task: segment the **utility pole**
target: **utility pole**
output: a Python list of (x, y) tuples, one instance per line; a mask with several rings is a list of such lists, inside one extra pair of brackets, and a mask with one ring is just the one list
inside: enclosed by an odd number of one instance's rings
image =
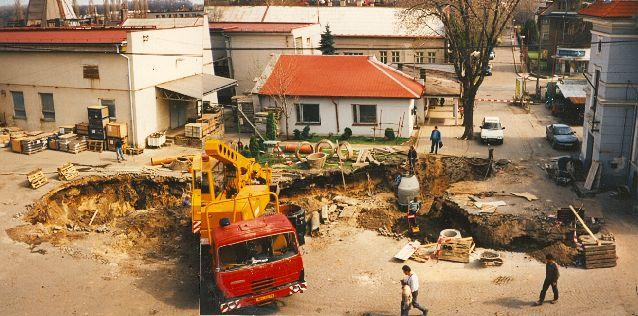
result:
[(540, 24), (537, 28), (537, 39), (539, 44), (538, 45), (537, 67), (536, 86), (536, 95), (539, 100), (540, 100), (541, 96), (540, 80), (540, 76), (541, 70), (540, 63), (542, 51), (542, 35), (541, 31), (542, 21), (542, 16), (540, 16), (540, 20), (541, 20)]

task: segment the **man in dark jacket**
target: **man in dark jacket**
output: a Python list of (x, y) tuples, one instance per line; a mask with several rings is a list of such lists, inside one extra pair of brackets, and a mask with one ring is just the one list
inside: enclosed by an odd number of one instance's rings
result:
[(559, 276), (559, 270), (557, 264), (555, 263), (553, 255), (547, 253), (546, 258), (546, 277), (541, 291), (539, 300), (535, 305), (542, 305), (544, 301), (547, 289), (551, 285), (554, 296), (554, 300), (550, 302), (553, 304), (557, 301), (559, 296), (558, 292), (557, 283)]
[(417, 158), (417, 153), (413, 145), (409, 148), (408, 154), (409, 166), (410, 170), (410, 174), (414, 174), (415, 172), (415, 166)]
[(117, 161), (120, 162), (120, 158), (122, 160), (126, 160), (124, 157), (122, 149), (123, 149), (123, 144), (122, 139), (118, 138), (115, 143), (116, 155)]
[(430, 153), (438, 154), (438, 149), (440, 146), (441, 138), (441, 134), (439, 130), (438, 131), (438, 126), (435, 126), (431, 133), (430, 139), (431, 141), (431, 149)]

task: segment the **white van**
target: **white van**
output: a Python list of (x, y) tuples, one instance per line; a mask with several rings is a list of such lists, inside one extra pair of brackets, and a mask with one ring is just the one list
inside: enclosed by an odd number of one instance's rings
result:
[(496, 143), (503, 144), (504, 132), (505, 127), (502, 127), (499, 117), (484, 117), (483, 121), (480, 127), (481, 131), (480, 135), (482, 143)]

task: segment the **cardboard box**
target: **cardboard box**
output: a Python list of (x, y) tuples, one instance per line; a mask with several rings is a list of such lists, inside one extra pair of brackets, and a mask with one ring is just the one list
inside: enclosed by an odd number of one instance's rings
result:
[(127, 137), (127, 125), (124, 123), (108, 123), (106, 126), (106, 135), (107, 137), (118, 138), (123, 138)]
[(11, 147), (13, 152), (20, 153), (22, 152), (22, 148), (21, 141), (25, 138), (14, 138), (12, 139), (11, 140)]
[(92, 106), (88, 107), (88, 118), (91, 119), (96, 119), (100, 120), (109, 117), (108, 108), (109, 107), (103, 106)]

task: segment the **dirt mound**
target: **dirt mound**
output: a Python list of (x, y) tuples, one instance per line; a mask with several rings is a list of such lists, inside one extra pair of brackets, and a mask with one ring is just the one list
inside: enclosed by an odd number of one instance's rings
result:
[[(192, 250), (192, 244), (196, 245), (196, 239), (190, 231), (190, 209), (182, 205), (184, 196), (187, 192), (188, 181), (180, 178), (138, 175), (120, 175), (112, 177), (96, 176), (85, 177), (65, 184), (49, 192), (31, 206), (30, 210), (23, 218), (31, 224), (8, 229), (7, 233), (12, 239), (26, 243), (34, 247), (44, 242), (48, 242), (56, 246), (76, 247), (72, 253), (115, 254), (110, 259), (122, 254), (146, 260), (175, 257)], [(109, 262), (109, 257), (99, 261)], [(81, 257), (94, 257), (88, 256), (77, 255)]]
[(544, 248), (529, 252), (529, 255), (539, 261), (544, 262), (547, 254), (552, 254), (559, 265), (568, 266), (573, 265), (576, 258), (578, 254), (578, 250), (576, 248), (570, 247), (561, 242), (557, 242)]

